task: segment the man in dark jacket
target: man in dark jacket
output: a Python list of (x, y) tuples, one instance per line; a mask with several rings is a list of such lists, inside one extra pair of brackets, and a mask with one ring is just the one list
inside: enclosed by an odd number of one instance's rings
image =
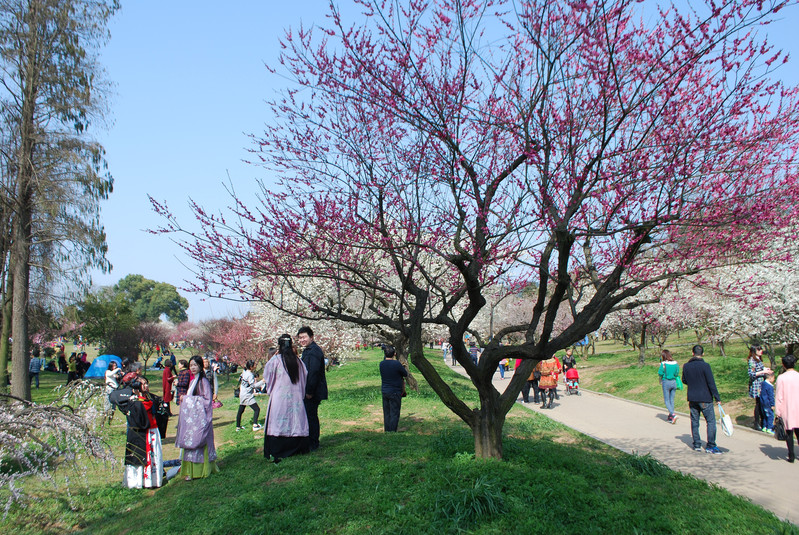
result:
[(705, 417), (707, 428), (707, 445), (705, 452), (713, 454), (722, 454), (715, 443), (716, 431), (716, 424), (713, 400), (720, 403), (720, 398), (710, 366), (703, 359), (703, 347), (696, 344), (693, 348), (693, 357), (683, 366), (682, 381), (687, 387), (687, 399), (689, 404), (693, 445), (695, 451), (702, 451), (699, 430), (699, 412)]
[(318, 408), (321, 401), (328, 399), (328, 393), (325, 372), (325, 359), (322, 350), (313, 340), (314, 335), (312, 329), (306, 325), (298, 330), (297, 337), (298, 343), (303, 349), (301, 358), (307, 369), (306, 392), (304, 403), (307, 415), (309, 427), (309, 448), (311, 452), (319, 448), (320, 427), (318, 415)]

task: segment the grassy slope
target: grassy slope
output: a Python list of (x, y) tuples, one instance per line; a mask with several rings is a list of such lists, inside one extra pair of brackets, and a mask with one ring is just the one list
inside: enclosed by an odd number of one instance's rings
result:
[[(403, 401), (399, 434), (383, 434), (376, 352), (365, 352), (362, 360), (338, 368), (327, 375), (332, 398), (321, 405), (322, 449), (311, 455), (288, 459), (278, 465), (266, 463), (262, 456), (262, 434), (234, 431), (235, 404), (231, 384), (221, 386), (226, 405), (215, 413), (215, 428), (222, 472), (206, 480), (189, 482), (177, 480), (156, 491), (138, 491), (120, 488), (122, 467), (89, 470), (86, 489), (80, 481), (73, 486), (72, 511), (63, 495), (42, 487), (39, 500), (24, 510), (15, 507), (0, 527), (5, 533), (61, 533), (85, 528), (90, 533), (192, 533), (196, 534), (239, 533), (495, 533), (545, 531), (552, 533), (782, 533), (795, 531), (766, 511), (725, 491), (669, 470), (647, 457), (627, 456), (521, 408), (514, 408), (507, 419), (504, 461), (475, 461), (470, 433), (424, 384)], [(443, 369), (460, 396), (477, 399), (466, 380)], [(124, 427), (118, 420), (109, 433), (109, 440), (121, 457)], [(165, 458), (174, 457), (174, 446), (167, 444)]]

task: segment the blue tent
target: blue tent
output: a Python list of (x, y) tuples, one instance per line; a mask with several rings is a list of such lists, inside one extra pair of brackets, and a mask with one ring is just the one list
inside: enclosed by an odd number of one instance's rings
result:
[(83, 378), (104, 377), (110, 362), (114, 360), (121, 369), (121, 361), (120, 357), (113, 355), (102, 355), (97, 357), (92, 361), (91, 365), (85, 374)]

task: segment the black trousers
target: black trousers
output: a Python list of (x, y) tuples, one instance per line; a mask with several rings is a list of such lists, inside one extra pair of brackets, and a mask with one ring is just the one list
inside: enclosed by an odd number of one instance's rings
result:
[(313, 451), (319, 448), (320, 427), (318, 412), (318, 408), (321, 401), (313, 398), (312, 398), (310, 399), (305, 399), (304, 401), (309, 427), (309, 450)]
[(383, 402), (384, 426), (384, 432), (396, 432), (398, 428), (398, 423), (400, 415), (402, 397), (400, 393), (387, 394), (383, 392), (382, 396)]
[(799, 441), (799, 429), (795, 429), (789, 430), (786, 429), (786, 443), (788, 450), (788, 457), (791, 461), (795, 460), (794, 447), (794, 443), (793, 439), (794, 433)]
[(259, 417), (260, 409), (258, 403), (254, 403), (250, 405), (240, 405), (237, 413), (236, 420), (236, 426), (241, 428), (241, 418), (244, 412), (245, 412), (245, 408), (249, 406), (253, 411), (253, 419), (252, 423), (257, 425)]
[(759, 397), (755, 398), (754, 421), (754, 429), (761, 430), (765, 423), (764, 412), (762, 407), (761, 402)]
[(539, 395), (540, 391), (538, 387), (538, 380), (534, 380), (532, 381), (528, 380), (523, 387), (522, 392), (523, 399), (525, 403), (529, 402), (529, 392), (532, 387), (534, 396), (534, 403), (539, 403)]

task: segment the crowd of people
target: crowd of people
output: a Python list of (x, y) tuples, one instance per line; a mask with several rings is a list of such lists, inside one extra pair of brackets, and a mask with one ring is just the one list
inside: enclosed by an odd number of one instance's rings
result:
[[(187, 480), (207, 477), (219, 471), (214, 441), (213, 410), (219, 402), (218, 366), (208, 357), (194, 356), (187, 360), (178, 360), (173, 356), (164, 359), (161, 397), (151, 392), (140, 362), (109, 363), (105, 376), (107, 398), (105, 408), (109, 424), (117, 408), (127, 417), (124, 482), (130, 488), (153, 488), (163, 485), (165, 474), (161, 442), (166, 436), (173, 400), (178, 408), (175, 444), (180, 449), (178, 474)], [(243, 431), (242, 419), (248, 407), (252, 412), (252, 431), (264, 430), (264, 456), (275, 464), (292, 455), (309, 453), (319, 448), (320, 427), (318, 409), (321, 402), (327, 398), (326, 361), (310, 327), (301, 327), (294, 340), (288, 333), (280, 336), (260, 376), (252, 359), (246, 362), (238, 386), (239, 407), (236, 417), (236, 431)], [(721, 454), (716, 442), (716, 419), (713, 404), (721, 401), (710, 366), (704, 361), (703, 346), (692, 347), (692, 356), (681, 369), (670, 351), (662, 350), (658, 373), (670, 424), (676, 423), (675, 400), (677, 391), (687, 387), (693, 449), (714, 454)], [(799, 373), (795, 371), (796, 357), (787, 354), (782, 360), (783, 371), (776, 379), (773, 371), (763, 363), (763, 347), (751, 346), (748, 360), (749, 394), (755, 401), (754, 425), (758, 430), (773, 434), (775, 417), (785, 430), (789, 462), (795, 462), (794, 435), (799, 441)], [(534, 403), (541, 403), (541, 408), (552, 409), (561, 374), (577, 379), (574, 349), (568, 347), (561, 363), (556, 354), (537, 363), (522, 388), (522, 403), (529, 403), (531, 389)], [(408, 369), (398, 361), (394, 347), (383, 346), (384, 357), (379, 366), (385, 432), (397, 432)], [(31, 379), (38, 386), (38, 376), (43, 360), (35, 349), (31, 359)], [(256, 396), (260, 393), (269, 395), (263, 423)], [(699, 430), (700, 417), (705, 418), (707, 438), (703, 449)], [(452, 356), (452, 345), (441, 343), (444, 360)], [(505, 359), (498, 369), (502, 379), (510, 363)], [(467, 349), (475, 361), (481, 355), (471, 344)], [(128, 399), (120, 400), (118, 393), (127, 387)], [(80, 356), (73, 354), (69, 362), (80, 363)], [(69, 365), (66, 372), (74, 373)]]
[[(560, 398), (557, 389), (561, 375), (566, 376), (567, 384), (572, 388), (576, 390), (579, 379), (579, 375), (576, 369), (576, 361), (573, 347), (568, 347), (562, 363), (556, 355), (537, 363), (524, 385), (522, 391), (522, 403), (530, 403), (530, 391), (533, 391), (533, 403), (542, 403), (541, 408), (553, 408), (552, 401)], [(445, 363), (449, 355), (451, 366), (458, 365), (450, 342), (441, 341), (442, 353)], [(482, 351), (473, 340), (468, 345), (468, 352), (474, 365), (478, 365)], [(501, 379), (505, 380), (505, 374), (509, 369), (510, 359), (501, 359), (497, 368)], [(521, 363), (521, 359), (515, 359), (514, 374)]]
[[(172, 401), (178, 406), (178, 420), (175, 432), (175, 446), (180, 449), (179, 459), (165, 463), (179, 465), (178, 474), (186, 480), (205, 478), (218, 471), (213, 424), (213, 409), (219, 406), (218, 366), (208, 357), (196, 355), (187, 360), (164, 359), (162, 377), (162, 397), (151, 392), (140, 363), (123, 361), (121, 367), (113, 360), (105, 373), (106, 389), (106, 415), (110, 424), (117, 408), (127, 417), (124, 483), (129, 488), (152, 488), (163, 485), (165, 474), (161, 442), (166, 436)], [(311, 452), (319, 448), (320, 427), (318, 413), (319, 404), (328, 397), (324, 353), (315, 341), (311, 327), (302, 327), (296, 335), (301, 351), (299, 355), (291, 335), (285, 334), (278, 339), (278, 346), (264, 367), (263, 378), (259, 380), (254, 361), (247, 361), (239, 383), (239, 408), (236, 418), (236, 431), (243, 430), (241, 419), (247, 407), (253, 411), (252, 426), (254, 432), (265, 427), (264, 456), (275, 463), (292, 455)], [(256, 391), (269, 394), (264, 425), (259, 423), (260, 409), (255, 399)]]
[(65, 354), (65, 348), (64, 344), (58, 346), (54, 354), (52, 348), (46, 349), (53, 354), (49, 361), (41, 355), (40, 347), (36, 346), (32, 349), (28, 368), (31, 385), (38, 389), (39, 385), (40, 373), (44, 371), (63, 373), (67, 375), (66, 384), (83, 378), (90, 366), (86, 352), (72, 352), (68, 359)]
[[(674, 402), (675, 391), (687, 386), (687, 398), (690, 414), (692, 443), (694, 450), (715, 454), (722, 454), (716, 443), (716, 419), (714, 402), (720, 405), (721, 400), (711, 367), (704, 359), (704, 349), (700, 344), (692, 347), (692, 357), (682, 366), (682, 372), (669, 351), (665, 349), (661, 355), (661, 364), (658, 371), (663, 390), (664, 402), (669, 412), (668, 422), (675, 423)], [(782, 371), (776, 379), (775, 390), (775, 372), (763, 363), (763, 348), (759, 345), (752, 345), (747, 359), (748, 379), (748, 394), (754, 401), (753, 425), (755, 429), (771, 435), (775, 435), (775, 419), (779, 420), (780, 425), (785, 432), (785, 439), (788, 453), (787, 462), (795, 462), (793, 435), (799, 436), (799, 373), (795, 371), (796, 357), (790, 353), (781, 358)], [(703, 450), (699, 431), (700, 415), (706, 422), (706, 442)]]
[[(662, 350), (658, 373), (667, 412), (666, 422), (674, 425), (678, 418), (675, 408), (676, 393), (687, 387), (687, 392), (693, 449), (717, 455), (722, 454), (716, 443), (717, 424), (714, 403), (720, 405), (721, 401), (711, 367), (704, 359), (704, 348), (700, 345), (694, 345), (690, 359), (681, 368), (669, 350)], [(775, 420), (784, 430), (789, 462), (795, 462), (794, 435), (799, 441), (799, 374), (795, 369), (796, 359), (791, 353), (782, 358), (782, 371), (778, 377), (763, 361), (763, 346), (754, 345), (749, 348), (747, 366), (749, 379), (748, 394), (755, 402), (753, 424), (755, 429), (771, 435), (775, 435)], [(572, 348), (567, 348), (562, 362), (554, 355), (537, 363), (522, 388), (522, 403), (526, 404), (531, 402), (530, 392), (533, 392), (532, 403), (541, 403), (541, 409), (552, 409), (554, 399), (558, 399), (559, 376), (562, 372), (566, 377), (566, 384), (570, 386), (569, 373), (577, 380), (576, 363)], [(444, 361), (450, 356), (450, 365), (457, 364), (451, 345), (445, 342), (441, 344)], [(700, 433), (700, 418), (706, 421), (706, 440), (703, 448)], [(500, 378), (504, 379), (508, 363), (506, 359), (499, 363)], [(474, 344), (469, 344), (470, 355), (474, 359)], [(517, 370), (522, 360), (517, 360), (516, 365)]]

